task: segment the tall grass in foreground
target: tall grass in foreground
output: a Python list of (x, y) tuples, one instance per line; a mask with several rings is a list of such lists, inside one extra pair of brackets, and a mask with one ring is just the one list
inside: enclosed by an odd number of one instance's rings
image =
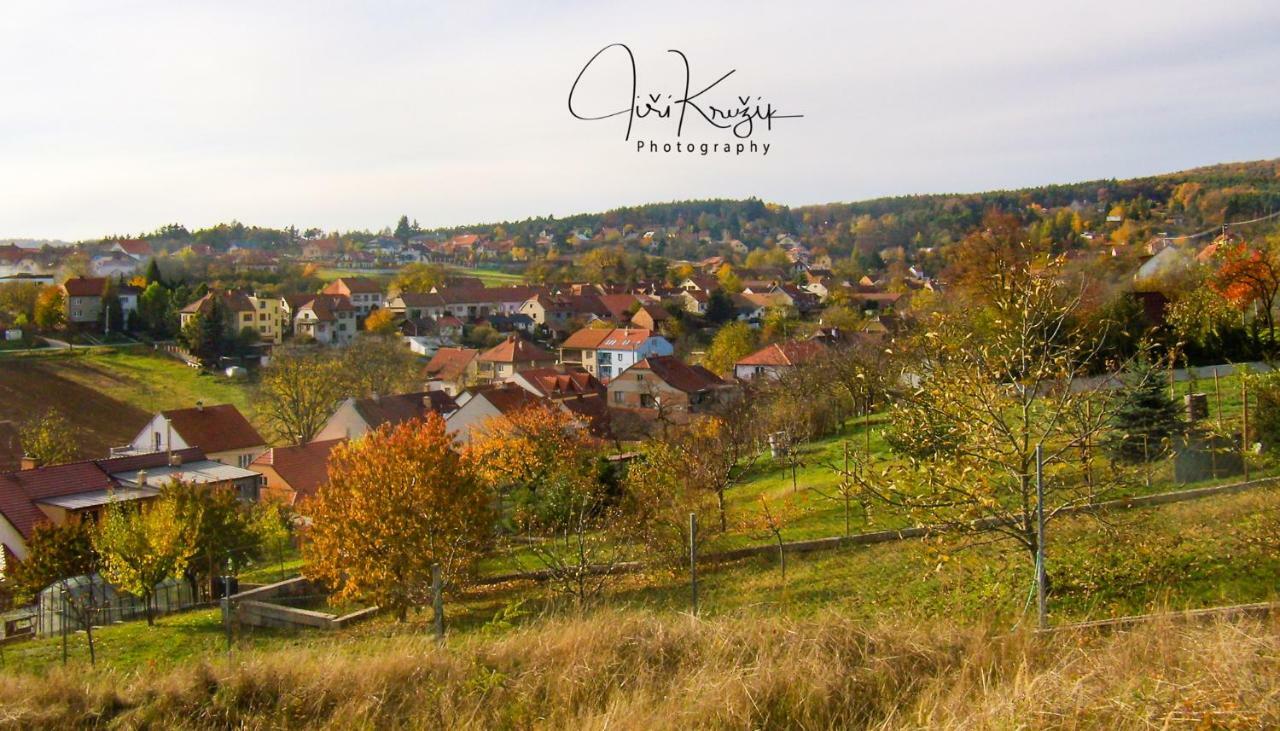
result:
[(0, 676), (0, 725), (11, 727), (488, 728), (1063, 728), (1270, 727), (1280, 723), (1280, 629), (1274, 622), (1245, 621), (1198, 626), (1155, 625), (1116, 634), (999, 635), (974, 627), (867, 625), (832, 613), (806, 620), (727, 618), (704, 622), (680, 615), (603, 611), (583, 618), (551, 620), (492, 637), (480, 634), (441, 648), (427, 638), (354, 651), (295, 649), (184, 668), (160, 675), (85, 674), (56, 671), (46, 676)]

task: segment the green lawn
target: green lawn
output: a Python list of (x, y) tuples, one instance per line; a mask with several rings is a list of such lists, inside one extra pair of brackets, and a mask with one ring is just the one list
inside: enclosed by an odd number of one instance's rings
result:
[[(487, 286), (493, 287), (515, 285), (524, 283), (524, 276), (519, 273), (515, 273), (489, 268), (474, 268), (446, 265), (445, 269), (451, 273), (461, 276), (477, 277)], [(342, 277), (362, 276), (367, 277), (383, 278), (389, 281), (397, 270), (393, 269), (352, 270), (327, 267), (317, 270), (317, 276), (327, 282)]]
[[(1103, 522), (1086, 516), (1051, 522), (1047, 564), (1054, 587), (1049, 617), (1054, 624), (1156, 611), (1274, 600), (1280, 583), (1280, 489), (1273, 489), (1113, 514)], [(810, 616), (833, 608), (874, 622), (888, 617), (926, 622), (937, 618), (1007, 626), (1035, 620), (1027, 609), (1033, 569), (1027, 555), (1004, 544), (964, 547), (959, 543), (912, 540), (787, 557), (785, 582), (775, 554), (700, 568), (700, 612), (705, 616)], [(151, 670), (178, 663), (219, 660), (225, 654), (225, 639), (217, 610), (201, 610), (159, 619), (155, 628), (138, 621), (95, 630), (99, 667), (123, 670)], [(486, 589), (447, 598), (446, 610), (451, 635), (495, 634), (569, 606), (547, 587), (524, 584)], [(404, 626), (384, 615), (338, 633), (247, 630), (236, 635), (236, 653), (304, 645), (335, 652), (370, 653), (424, 637), (429, 631), (430, 611), (413, 614)], [(677, 570), (616, 577), (599, 601), (613, 607), (640, 607), (674, 613), (689, 610), (688, 573)], [(42, 671), (61, 662), (61, 640), (55, 636), (5, 647), (5, 668)], [(70, 662), (83, 666), (89, 660), (86, 638), (82, 631), (69, 637)]]
[(193, 406), (197, 399), (207, 404), (232, 403), (252, 420), (255, 414), (249, 390), (245, 384), (189, 367), (177, 360), (143, 346), (113, 349), (101, 349), (49, 356), (40, 363), (55, 370), (59, 375), (151, 413), (161, 410)]

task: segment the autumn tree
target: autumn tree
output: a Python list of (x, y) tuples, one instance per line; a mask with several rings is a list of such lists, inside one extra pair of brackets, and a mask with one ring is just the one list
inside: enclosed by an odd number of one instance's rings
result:
[(1029, 242), (1029, 236), (1016, 216), (993, 210), (985, 213), (980, 227), (968, 235), (951, 252), (947, 278), (976, 301), (987, 302), (1004, 295), (1031, 271), (1029, 264), (1037, 252)]
[(47, 286), (41, 290), (36, 302), (34, 312), (34, 322), (41, 331), (50, 332), (62, 327), (66, 323), (65, 298), (61, 290), (55, 286)]
[(86, 521), (72, 520), (60, 525), (42, 521), (34, 526), (27, 544), (27, 556), (13, 567), (7, 581), (11, 587), (17, 600), (23, 602), (31, 601), (43, 589), (59, 580), (93, 573), (97, 568), (98, 559), (92, 543), (92, 524)]
[(572, 598), (579, 607), (602, 589), (621, 557), (622, 544), (616, 538), (623, 521), (616, 492), (601, 476), (601, 445), (566, 410), (548, 405), (534, 405), (491, 420), (480, 427), (469, 442), (467, 454), (489, 486), (505, 499), (511, 531), (524, 538), (511, 554), (523, 571), (532, 567), (545, 573), (558, 590)]
[(384, 425), (357, 440), (336, 446), (330, 455), (328, 480), (302, 510), (312, 521), (304, 548), (306, 575), (332, 588), (339, 598), (359, 599), (387, 609), (403, 622), (409, 609), (430, 599), (432, 566), (438, 564), (447, 583), (457, 584), (468, 572), (489, 541), (492, 529), (491, 497), (471, 463), (453, 450), (453, 442), (441, 417), (430, 413), (426, 419)]
[[(1000, 279), (985, 307), (963, 304), (940, 314), (926, 325), (914, 344), (913, 385), (898, 388), (891, 416), (902, 436), (914, 436), (905, 465), (889, 467), (865, 482), (865, 498), (904, 509), (920, 522), (967, 536), (988, 529), (1011, 540), (1034, 559), (1039, 543), (1035, 478), (1037, 448), (1041, 449), (1046, 472), (1044, 518), (1050, 522), (1066, 510), (1104, 498), (1124, 476), (1116, 474), (1110, 479), (1083, 479), (1080, 449), (1106, 432), (1117, 403), (1112, 390), (1083, 388), (1077, 381), (1093, 357), (1098, 342), (1082, 338), (1075, 324), (1079, 298), (1067, 290), (1054, 267), (1045, 270), (1016, 272)], [(918, 449), (922, 443), (933, 441), (933, 449)]]
[(343, 377), (343, 388), (347, 396), (363, 397), (373, 394), (394, 394), (406, 392), (418, 386), (420, 369), (418, 359), (402, 340), (397, 336), (363, 333), (342, 351), (340, 366)]
[(142, 600), (149, 625), (154, 624), (154, 594), (156, 586), (167, 579), (176, 579), (182, 576), (196, 549), (190, 540), (189, 525), (184, 521), (176, 500), (162, 496), (141, 507), (137, 502), (113, 502), (108, 505), (93, 540), (94, 547), (100, 556), (101, 574), (110, 583)]
[(741, 399), (725, 405), (714, 415), (708, 415), (692, 420), (687, 426), (671, 433), (668, 439), (671, 445), (684, 459), (686, 477), (695, 487), (708, 493), (715, 498), (719, 527), (721, 531), (727, 530), (727, 492), (743, 482), (760, 456), (760, 436), (756, 413), (748, 400)]
[(69, 462), (77, 457), (79, 450), (78, 444), (79, 440), (76, 427), (56, 409), (49, 409), (39, 416), (23, 424), (19, 430), (19, 435), (25, 455), (33, 458), (41, 465), (51, 465)]
[(430, 292), (432, 288), (443, 285), (447, 278), (447, 270), (442, 266), (434, 264), (420, 263), (411, 263), (401, 268), (392, 281), (389, 290), (394, 295), (405, 293), (425, 293)]
[(724, 375), (731, 372), (736, 362), (755, 351), (757, 347), (757, 336), (755, 331), (744, 322), (736, 322), (725, 325), (717, 332), (702, 362), (706, 368), (717, 374)]
[(1255, 322), (1260, 321), (1266, 330), (1268, 345), (1275, 346), (1275, 323), (1274, 310), (1280, 289), (1280, 244), (1275, 236), (1256, 246), (1251, 246), (1243, 242), (1233, 246), (1224, 246), (1219, 255), (1220, 265), (1214, 280), (1215, 286), (1224, 298), (1241, 310), (1255, 306)]
[(254, 529), (253, 508), (239, 499), (236, 491), (178, 480), (161, 487), (162, 496), (175, 504), (179, 522), (184, 525), (192, 552), (185, 574), (197, 590), (226, 569), (229, 564), (240, 565), (261, 555), (261, 539)]
[(343, 395), (343, 371), (340, 361), (328, 350), (296, 346), (276, 349), (269, 365), (263, 369), (257, 392), (256, 407), (278, 440), (292, 444), (304, 444), (311, 440), (322, 427)]
[(364, 328), (366, 332), (377, 335), (396, 335), (395, 313), (388, 309), (383, 308), (375, 310), (366, 317), (364, 323)]
[(629, 465), (625, 493), (627, 519), (625, 526), (635, 540), (646, 548), (649, 554), (672, 568), (686, 566), (690, 544), (689, 514), (695, 514), (700, 527), (695, 538), (696, 549), (701, 552), (720, 532), (720, 522), (715, 492), (688, 479), (686, 453), (680, 445), (668, 438), (649, 441), (639, 456)]

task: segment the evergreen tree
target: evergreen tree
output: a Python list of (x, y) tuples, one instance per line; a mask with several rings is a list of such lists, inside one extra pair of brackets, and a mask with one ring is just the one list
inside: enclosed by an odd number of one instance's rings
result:
[(705, 317), (708, 322), (714, 324), (723, 323), (733, 319), (736, 313), (736, 308), (730, 296), (722, 289), (718, 289), (709, 294)]
[(226, 313), (220, 298), (215, 296), (209, 299), (209, 306), (190, 320), (182, 329), (182, 336), (189, 351), (206, 366), (216, 364), (218, 360), (226, 351), (229, 345), (224, 321)]
[(145, 281), (148, 286), (155, 283), (162, 283), (161, 274), (156, 260), (153, 256), (150, 260), (145, 273)]
[(394, 236), (403, 244), (407, 244), (408, 240), (413, 235), (413, 228), (410, 224), (408, 217), (402, 214), (395, 229)]
[(1111, 420), (1112, 432), (1107, 445), (1112, 457), (1120, 461), (1135, 463), (1157, 458), (1168, 448), (1168, 440), (1183, 431), (1184, 426), (1181, 411), (1178, 405), (1168, 394), (1156, 368), (1145, 358), (1135, 366), (1126, 378), (1126, 384)]

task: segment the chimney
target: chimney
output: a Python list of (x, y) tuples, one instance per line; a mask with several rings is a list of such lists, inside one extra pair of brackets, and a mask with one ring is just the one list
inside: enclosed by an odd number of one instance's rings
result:
[(196, 404), (196, 410), (199, 412), (203, 412), (203, 401), (197, 399)]
[(39, 460), (33, 456), (24, 454), (20, 460), (20, 470), (30, 470), (39, 468), (41, 465)]
[(136, 481), (137, 485), (144, 488), (147, 484), (147, 480), (148, 476), (146, 470), (139, 470), (137, 474)]

